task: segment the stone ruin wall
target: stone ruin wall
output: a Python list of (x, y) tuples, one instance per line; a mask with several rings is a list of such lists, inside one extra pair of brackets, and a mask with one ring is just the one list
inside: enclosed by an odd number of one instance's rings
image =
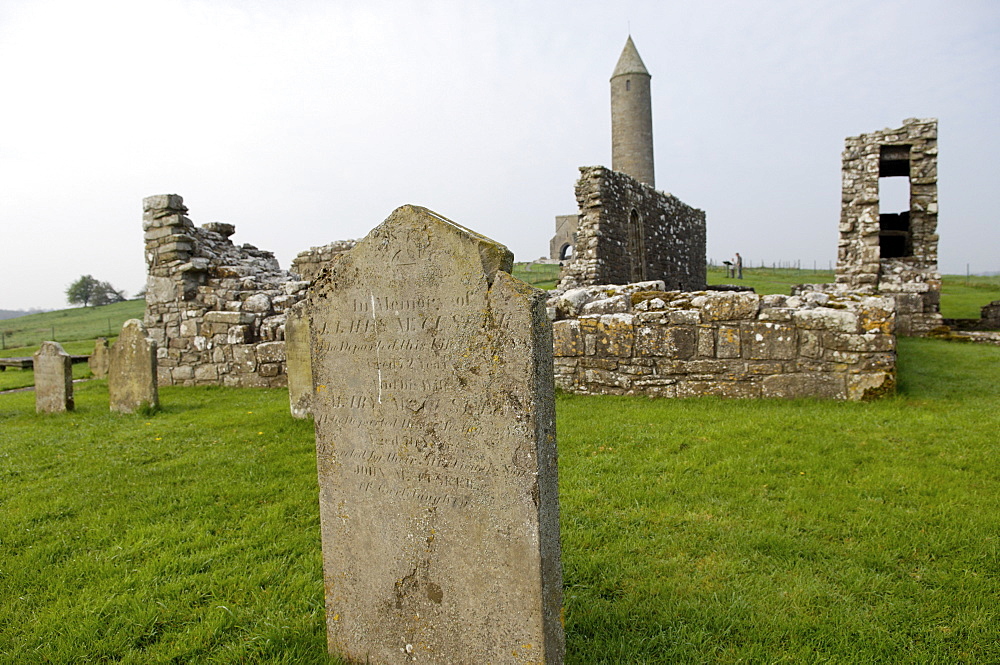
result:
[(284, 327), (286, 310), (304, 297), (308, 283), (281, 269), (272, 253), (247, 245), (235, 246), (229, 238), (236, 230), (232, 224), (214, 222), (195, 227), (180, 195), (159, 195), (143, 199), (143, 222), (147, 268), (145, 326), (157, 345), (159, 385), (219, 385), (249, 387), (276, 387), (286, 385)]
[(661, 280), (672, 289), (692, 291), (704, 288), (706, 281), (706, 223), (704, 211), (690, 207), (675, 197), (643, 184), (629, 176), (600, 166), (580, 168), (581, 176), (576, 185), (576, 196), (579, 207), (579, 218), (573, 257), (564, 269), (559, 289), (602, 284), (625, 284), (650, 280)]
[[(939, 313), (941, 280), (938, 270), (937, 119), (911, 119), (904, 120), (903, 126), (846, 138), (843, 155), (840, 235), (835, 285), (805, 285), (795, 292), (813, 291), (832, 292), (854, 291), (889, 296), (896, 300), (897, 333), (903, 335), (926, 335), (943, 324)], [(903, 216), (880, 210), (880, 179), (888, 177), (907, 177), (909, 184), (909, 209)]]
[(639, 394), (667, 398), (709, 395), (738, 398), (819, 398), (861, 401), (894, 392), (896, 368), (893, 298), (813, 293), (801, 297), (728, 292), (665, 292), (661, 282), (617, 286), (604, 286), (575, 289), (553, 297), (549, 302), (553, 323), (556, 385), (566, 391), (584, 394)]
[(560, 215), (555, 217), (556, 234), (550, 239), (549, 258), (556, 261), (566, 261), (572, 258), (577, 242), (577, 231), (580, 217), (576, 214), (571, 215)]
[(303, 280), (311, 282), (317, 277), (322, 270), (336, 256), (353, 248), (356, 244), (357, 240), (350, 239), (337, 241), (318, 247), (313, 247), (298, 254), (292, 262), (291, 272)]

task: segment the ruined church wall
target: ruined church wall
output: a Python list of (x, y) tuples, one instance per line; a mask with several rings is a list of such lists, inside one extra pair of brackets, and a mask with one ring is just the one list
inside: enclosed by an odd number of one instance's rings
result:
[(579, 207), (579, 218), (574, 256), (564, 270), (559, 288), (601, 284), (622, 284), (650, 280), (661, 280), (671, 289), (694, 290), (704, 288), (706, 281), (706, 221), (704, 211), (689, 206), (672, 195), (657, 191), (627, 175), (600, 166), (580, 168), (581, 176), (576, 185), (576, 195)]
[(281, 269), (272, 253), (247, 245), (235, 246), (229, 238), (236, 231), (232, 224), (209, 223), (197, 228), (188, 217), (182, 198), (176, 195), (148, 196), (143, 203), (143, 223), (148, 274), (144, 322), (149, 334), (157, 343), (159, 385), (220, 385), (250, 387), (275, 387), (287, 385), (284, 333), (285, 312), (304, 297), (308, 283)]
[(555, 380), (560, 389), (581, 394), (630, 394), (672, 398), (708, 395), (736, 398), (817, 398), (860, 401), (894, 392), (896, 369), (893, 299), (855, 296), (832, 298), (818, 292), (802, 298), (779, 295), (759, 296), (753, 293), (677, 292), (655, 291), (632, 287), (598, 287), (563, 294), (554, 305)]
[[(896, 297), (899, 311), (898, 335), (924, 335), (943, 324), (939, 313), (941, 279), (938, 268), (937, 120), (906, 119), (900, 128), (883, 130), (846, 138), (842, 160), (842, 201), (836, 282), (840, 290), (857, 290)], [(880, 175), (905, 177), (892, 169), (894, 158), (908, 179), (910, 192), (908, 218), (905, 228), (894, 226), (882, 213), (891, 211), (880, 210)]]

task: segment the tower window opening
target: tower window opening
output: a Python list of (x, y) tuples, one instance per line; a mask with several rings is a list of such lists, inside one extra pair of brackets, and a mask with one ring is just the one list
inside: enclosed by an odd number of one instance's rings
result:
[(881, 258), (901, 258), (913, 256), (912, 236), (910, 222), (910, 145), (882, 145), (880, 149), (879, 162), (879, 245)]
[(909, 177), (910, 173), (910, 145), (880, 145), (879, 172), (879, 177), (891, 177), (902, 176)]
[(626, 79), (626, 91), (629, 91), (630, 89), (630, 79)]

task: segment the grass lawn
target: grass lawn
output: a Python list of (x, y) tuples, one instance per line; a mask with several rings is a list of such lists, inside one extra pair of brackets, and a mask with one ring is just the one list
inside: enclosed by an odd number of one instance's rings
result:
[[(1000, 400), (1000, 348), (903, 338), (900, 343), (900, 396), (875, 402), (668, 400), (560, 395), (557, 404), (568, 663), (1000, 662)], [(105, 381), (77, 384), (77, 412), (36, 417), (31, 392), (0, 396), (0, 663), (330, 663), (325, 647), (315, 464), (311, 424), (289, 418), (286, 391), (212, 388), (163, 388), (163, 411), (150, 416), (109, 415)]]

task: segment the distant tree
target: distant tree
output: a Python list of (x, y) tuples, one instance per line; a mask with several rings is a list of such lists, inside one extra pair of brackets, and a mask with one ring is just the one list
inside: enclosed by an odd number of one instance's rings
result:
[(67, 299), (70, 304), (81, 304), (85, 307), (89, 305), (97, 306), (125, 300), (125, 293), (117, 290), (108, 282), (102, 282), (89, 275), (83, 275), (68, 287), (66, 293)]
[(90, 275), (83, 275), (68, 287), (66, 293), (67, 299), (70, 304), (81, 304), (85, 307), (93, 300), (94, 294), (99, 282)]
[(120, 302), (126, 300), (124, 291), (117, 290), (108, 282), (99, 282), (94, 294), (92, 302), (94, 306), (98, 306), (116, 302)]

